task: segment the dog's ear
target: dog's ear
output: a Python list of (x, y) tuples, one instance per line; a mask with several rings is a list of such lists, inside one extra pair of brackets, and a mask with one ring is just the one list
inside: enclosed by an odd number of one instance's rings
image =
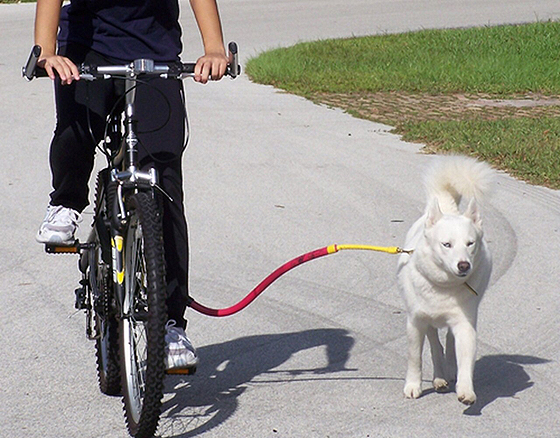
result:
[(467, 208), (464, 214), (464, 216), (472, 220), (475, 225), (480, 229), (482, 229), (482, 220), (479, 207), (478, 204), (474, 198), (472, 198), (469, 203)]
[(443, 214), (439, 205), (438, 199), (434, 197), (429, 203), (427, 211), (427, 216), (425, 225), (427, 229), (433, 226), (442, 218)]

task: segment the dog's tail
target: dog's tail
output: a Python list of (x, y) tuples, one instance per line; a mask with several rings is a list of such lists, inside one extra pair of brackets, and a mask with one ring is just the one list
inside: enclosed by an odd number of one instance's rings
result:
[(428, 198), (428, 205), (433, 198), (436, 198), (443, 213), (457, 213), (462, 198), (473, 199), (480, 203), (489, 193), (493, 187), (496, 173), (489, 165), (485, 163), (466, 156), (452, 155), (438, 157), (426, 174), (425, 182)]

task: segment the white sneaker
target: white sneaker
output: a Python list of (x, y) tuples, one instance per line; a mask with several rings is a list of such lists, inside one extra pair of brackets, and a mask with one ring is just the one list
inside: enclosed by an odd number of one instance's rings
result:
[(72, 209), (61, 206), (54, 206), (48, 205), (46, 215), (36, 235), (36, 240), (41, 243), (46, 243), (66, 245), (71, 245), (76, 241), (74, 236), (79, 224), (82, 220), (80, 213)]
[(196, 351), (191, 342), (187, 337), (184, 329), (176, 326), (176, 320), (169, 320), (166, 326), (166, 332), (165, 339), (166, 345), (165, 349), (166, 355), (165, 362), (167, 373), (193, 373), (196, 369), (198, 362)]

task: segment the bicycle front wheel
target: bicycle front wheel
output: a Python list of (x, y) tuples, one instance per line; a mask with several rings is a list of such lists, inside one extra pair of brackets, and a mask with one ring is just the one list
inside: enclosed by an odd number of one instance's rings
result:
[(126, 420), (130, 434), (135, 437), (152, 437), (156, 430), (159, 420), (165, 372), (164, 362), (165, 346), (164, 341), (166, 321), (167, 317), (165, 271), (161, 217), (156, 201), (151, 193), (140, 192), (132, 195), (127, 200), (127, 206), (130, 216), (124, 238), (124, 280), (125, 292), (122, 317), (119, 324), (120, 336), (121, 379)]

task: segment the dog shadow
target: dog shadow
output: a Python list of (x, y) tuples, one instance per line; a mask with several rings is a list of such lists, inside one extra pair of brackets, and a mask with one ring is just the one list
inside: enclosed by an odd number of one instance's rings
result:
[(475, 364), (474, 379), (477, 396), (477, 402), (465, 410), (462, 414), (473, 416), (481, 415), (484, 408), (499, 398), (509, 398), (513, 397), (520, 392), (532, 387), (534, 383), (529, 375), (524, 369), (524, 365), (533, 365), (542, 364), (550, 362), (549, 360), (531, 356), (500, 354), (502, 355), (490, 355), (481, 357)]
[[(182, 438), (194, 437), (221, 425), (234, 414), (238, 407), (238, 398), (252, 385), (289, 382), (293, 380), (325, 378), (337, 380), (332, 374), (347, 371), (356, 371), (345, 368), (354, 342), (348, 331), (341, 329), (317, 329), (298, 332), (270, 335), (259, 335), (241, 338), (222, 343), (197, 348), (201, 362), (195, 375), (191, 377), (169, 376), (166, 381), (159, 431), (159, 436)], [(325, 366), (311, 369), (275, 370), (300, 351), (310, 349), (321, 346), (326, 352)]]

